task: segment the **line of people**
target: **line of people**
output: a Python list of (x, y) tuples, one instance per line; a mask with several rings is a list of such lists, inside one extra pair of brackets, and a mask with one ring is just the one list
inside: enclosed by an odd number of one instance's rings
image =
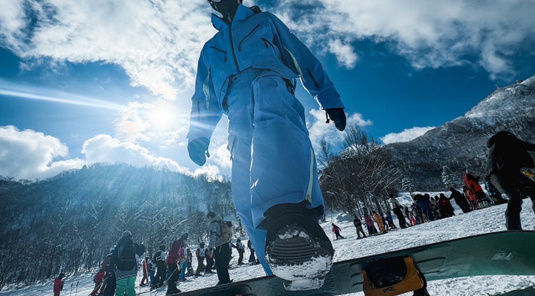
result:
[[(243, 265), (246, 248), (240, 238), (236, 238), (236, 244), (232, 243), (232, 226), (229, 221), (225, 221), (211, 211), (207, 216), (210, 222), (208, 227), (209, 235), (209, 244), (200, 241), (195, 253), (197, 265), (194, 273), (193, 268), (193, 254), (187, 243), (188, 237), (187, 232), (172, 243), (167, 253), (165, 245), (160, 245), (157, 251), (151, 256), (144, 256), (146, 248), (143, 244), (134, 243), (131, 232), (125, 231), (116, 245), (105, 258), (99, 271), (93, 278), (95, 286), (90, 296), (135, 296), (135, 284), (138, 270), (142, 269), (142, 278), (138, 285), (142, 287), (149, 285), (151, 290), (167, 285), (166, 295), (173, 295), (181, 292), (177, 287), (178, 282), (185, 281), (187, 276), (200, 276), (213, 273), (215, 268), (218, 278), (218, 285), (231, 282), (228, 272), (233, 247), (238, 251), (238, 265)], [(250, 240), (246, 243), (249, 250), (249, 264), (260, 264)], [(63, 283), (63, 273), (55, 280), (54, 295), (59, 296)]]

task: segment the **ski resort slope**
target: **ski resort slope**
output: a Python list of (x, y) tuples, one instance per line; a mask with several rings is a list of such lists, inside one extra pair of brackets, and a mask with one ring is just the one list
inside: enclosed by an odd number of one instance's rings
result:
[[(353, 218), (349, 215), (339, 214), (329, 214), (326, 222), (322, 224), (327, 234), (334, 239), (331, 229), (331, 221), (341, 227), (344, 239), (334, 240), (333, 245), (336, 251), (335, 256), (335, 261), (339, 261), (366, 256), (473, 235), (506, 230), (504, 224), (504, 213), (506, 205), (500, 205), (464, 214), (455, 206), (456, 216), (415, 226), (405, 229), (397, 229), (382, 235), (356, 240), (356, 233), (352, 223)], [(480, 277), (459, 278), (441, 281), (433, 281), (428, 283), (430, 294), (434, 296), (447, 296), (464, 295), (468, 296), (485, 295), (499, 295), (505, 292), (524, 289), (528, 287), (535, 287), (535, 276), (482, 276)], [(65, 287), (61, 295), (78, 296), (86, 296), (92, 291), (93, 285), (92, 278), (93, 274), (84, 274), (66, 278)], [(265, 275), (260, 265), (237, 267), (237, 252), (234, 250), (230, 272), (231, 277), (235, 282)], [(52, 295), (52, 281), (44, 283), (38, 283), (22, 289), (0, 292), (0, 295), (11, 296)], [(179, 284), (179, 289), (186, 291), (212, 286), (217, 283), (216, 273), (196, 278), (188, 277), (187, 281)], [(525, 198), (522, 214), (523, 229), (528, 230), (535, 230), (535, 216), (531, 210), (531, 201)], [(138, 295), (157, 296), (164, 296), (166, 292), (163, 288), (150, 292), (147, 287), (137, 288)], [(363, 292), (348, 295), (362, 296)], [(141, 273), (137, 278), (138, 284), (141, 279)], [(192, 267), (196, 268), (196, 261)]]

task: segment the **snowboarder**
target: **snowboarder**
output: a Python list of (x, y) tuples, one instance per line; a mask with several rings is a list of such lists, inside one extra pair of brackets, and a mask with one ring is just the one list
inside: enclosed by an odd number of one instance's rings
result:
[(154, 281), (154, 288), (157, 288), (163, 286), (165, 280), (166, 272), (166, 265), (165, 260), (166, 256), (165, 251), (165, 245), (160, 245), (158, 250), (153, 256), (153, 262), (155, 263), (156, 267), (156, 273)]
[(167, 288), (167, 295), (180, 293), (182, 291), (177, 288), (177, 282), (179, 278), (180, 273), (179, 266), (182, 266), (186, 260), (185, 247), (186, 249), (186, 242), (189, 234), (185, 233), (177, 240), (173, 242), (168, 255), (166, 259), (167, 267), (169, 276), (167, 278), (168, 287)]
[[(242, 5), (242, 0), (207, 0), (220, 16), (212, 15), (212, 24), (220, 31), (204, 45), (199, 59), (195, 92), (193, 96), (188, 139), (188, 149), (190, 157), (196, 164), (203, 166), (209, 156), (208, 149), (211, 136), (223, 113), (229, 118), (229, 149), (232, 161), (232, 191), (237, 211), (245, 226), (266, 273), (271, 274), (274, 269), (275, 274), (289, 281), (306, 278), (321, 279), (330, 269), (334, 252), (330, 241), (318, 222), (324, 211), (324, 205), (317, 174), (317, 167), (305, 120), (305, 109), (294, 95), (296, 78), (300, 78), (306, 88), (318, 101), (339, 130), (345, 130), (346, 117), (340, 96), (320, 63), (303, 43), (273, 14), (259, 11), (258, 7), (250, 8)], [(294, 267), (310, 263), (318, 255), (331, 262), (312, 271)], [(292, 252), (270, 252), (282, 246), (294, 245)], [(295, 257), (294, 252), (311, 255)]]
[(332, 224), (332, 232), (336, 235), (336, 239), (344, 239), (344, 237), (340, 234), (341, 230), (339, 226), (338, 226), (333, 223)]
[(490, 181), (500, 192), (508, 195), (509, 199), (505, 213), (506, 219), (506, 226), (508, 230), (522, 230), (520, 216), (523, 195), (528, 196), (532, 199), (532, 208), (535, 212), (535, 182), (523, 174), (521, 168), (535, 168), (535, 164), (528, 151), (535, 151), (535, 144), (529, 143), (521, 140), (511, 132), (507, 131), (500, 131), (491, 137), (488, 141), (487, 146), (489, 150), (487, 165)]
[[(354, 215), (354, 218), (353, 223), (356, 229), (357, 235), (358, 235), (357, 239), (364, 238), (366, 237), (366, 235), (364, 231), (363, 232), (362, 222), (358, 217), (357, 215)], [(362, 237), (361, 235), (362, 233)]]
[(452, 192), (449, 198), (448, 197), (449, 200), (454, 199), (455, 203), (460, 207), (464, 214), (471, 211), (470, 206), (466, 198), (463, 194), (452, 187), (451, 187), (448, 189)]
[(218, 278), (218, 282), (217, 285), (226, 284), (231, 282), (228, 270), (228, 265), (230, 261), (229, 242), (224, 236), (223, 223), (227, 223), (223, 219), (219, 217), (213, 212), (209, 212), (207, 216), (210, 220), (209, 227), (210, 236), (209, 245), (210, 248), (214, 248), (214, 256)]
[(64, 283), (63, 279), (65, 275), (62, 271), (62, 273), (60, 273), (58, 277), (56, 277), (54, 281), (54, 285), (53, 290), (54, 296), (60, 296), (60, 292), (63, 290), (64, 284)]
[(196, 274), (197, 276), (201, 274), (201, 271), (205, 269), (204, 259), (206, 258), (206, 252), (207, 248), (205, 246), (204, 242), (201, 242), (198, 249), (196, 251), (196, 255), (198, 263), (197, 264), (197, 268), (195, 272), (195, 276)]
[(245, 251), (245, 247), (241, 241), (241, 240), (239, 237), (236, 242), (235, 248), (237, 249), (239, 255), (238, 260), (238, 265), (242, 265), (243, 263), (243, 259)]
[(116, 288), (115, 295), (121, 295), (125, 294), (131, 296), (135, 295), (135, 282), (137, 274), (137, 263), (136, 256), (138, 252), (132, 238), (132, 233), (128, 230), (123, 232), (122, 237), (121, 237), (112, 253), (110, 264), (110, 268), (114, 270), (116, 281)]

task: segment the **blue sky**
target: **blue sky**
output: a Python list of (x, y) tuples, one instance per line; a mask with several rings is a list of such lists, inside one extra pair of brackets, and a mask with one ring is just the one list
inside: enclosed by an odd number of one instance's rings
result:
[[(230, 165), (226, 144), (226, 117), (220, 123), (210, 146), (212, 156), (205, 167), (199, 168), (189, 160), (185, 146), (191, 96), (197, 59), (202, 46), (215, 32), (209, 21), (211, 9), (204, 0), (149, 1), (145, 0), (101, 0), (97, 1), (43, 0), (5, 0), (0, 15), (0, 175), (27, 179), (46, 178), (65, 170), (97, 162), (125, 162), (136, 166), (155, 165), (190, 174), (204, 173), (214, 177), (228, 176)], [(342, 96), (350, 124), (358, 124), (373, 137), (388, 143), (413, 139), (428, 130), (464, 114), (495, 89), (535, 75), (535, 27), (532, 20), (535, 10), (533, 0), (497, 1), (431, 1), (315, 0), (299, 1), (281, 0), (277, 1), (246, 1), (247, 5), (257, 4), (280, 17), (313, 51), (323, 63)], [(297, 95), (309, 111), (307, 118), (312, 140), (315, 145), (324, 137), (334, 144), (340, 143), (344, 135), (324, 123), (324, 113), (303, 89)]]

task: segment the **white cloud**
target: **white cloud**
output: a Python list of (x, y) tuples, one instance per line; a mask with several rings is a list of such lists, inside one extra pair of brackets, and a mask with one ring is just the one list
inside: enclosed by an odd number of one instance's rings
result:
[(4, 176), (13, 177), (17, 179), (25, 179), (32, 180), (36, 178), (40, 179), (53, 176), (64, 170), (79, 168), (83, 166), (84, 162), (78, 159), (64, 160), (57, 160), (68, 156), (68, 148), (56, 138), (31, 130), (27, 130), (19, 131), (15, 126), (5, 126), (0, 128), (0, 175)]
[(384, 144), (389, 144), (399, 142), (407, 142), (412, 140), (424, 134), (428, 131), (435, 128), (436, 127), (416, 127), (409, 129), (405, 129), (405, 130), (399, 133), (392, 133), (388, 134), (383, 137), (379, 138), (383, 141)]
[(86, 157), (82, 159), (76, 158), (69, 159), (68, 148), (56, 138), (42, 133), (31, 130), (20, 131), (13, 126), (0, 127), (0, 176), (12, 177), (16, 179), (26, 179), (31, 180), (51, 177), (63, 171), (73, 169), (79, 169), (85, 165), (97, 163), (124, 163), (139, 167), (149, 166), (167, 169), (189, 175), (196, 175), (200, 173), (206, 173), (210, 179), (217, 179), (221, 178), (218, 167), (209, 166), (193, 173), (187, 168), (181, 166), (175, 161), (169, 158), (156, 156), (143, 146), (130, 142), (125, 142), (107, 135), (98, 135), (86, 141), (83, 145), (82, 154)]
[[(311, 0), (307, 2), (314, 8), (305, 13), (297, 8), (303, 3), (287, 0), (283, 0), (277, 10), (290, 27), (296, 29), (299, 36), (304, 36), (307, 43), (325, 47), (325, 40), (337, 40), (342, 38), (345, 42), (367, 38), (371, 38), (380, 41), (393, 41), (393, 48), (396, 52), (409, 60), (415, 68), (452, 66), (466, 63), (465, 56), (479, 56), (479, 64), (494, 77), (514, 73), (508, 56), (518, 47), (534, 42), (535, 27), (532, 22), (535, 9), (532, 0), (505, 1), (501, 0), (470, 1), (466, 0), (438, 1), (413, 0), (407, 1), (388, 0), (384, 1), (364, 0)], [(341, 64), (347, 64), (346, 56), (335, 53)], [(531, 46), (531, 54), (535, 53), (535, 48)], [(332, 42), (326, 46), (333, 48)]]
[[(100, 0), (96, 1), (44, 0), (8, 0), (3, 2), (0, 17), (0, 37), (4, 36), (3, 45), (23, 57), (49, 57), (55, 60), (79, 63), (93, 61), (102, 61), (120, 65), (132, 79), (132, 84), (146, 87), (154, 93), (173, 100), (181, 91), (191, 88), (193, 81), (193, 74), (202, 44), (215, 33), (210, 23), (210, 8), (206, 1), (200, 0), (153, 1), (137, 0)], [(32, 10), (33, 16), (24, 13), (23, 5)], [(35, 23), (35, 27), (29, 29), (30, 17)]]

